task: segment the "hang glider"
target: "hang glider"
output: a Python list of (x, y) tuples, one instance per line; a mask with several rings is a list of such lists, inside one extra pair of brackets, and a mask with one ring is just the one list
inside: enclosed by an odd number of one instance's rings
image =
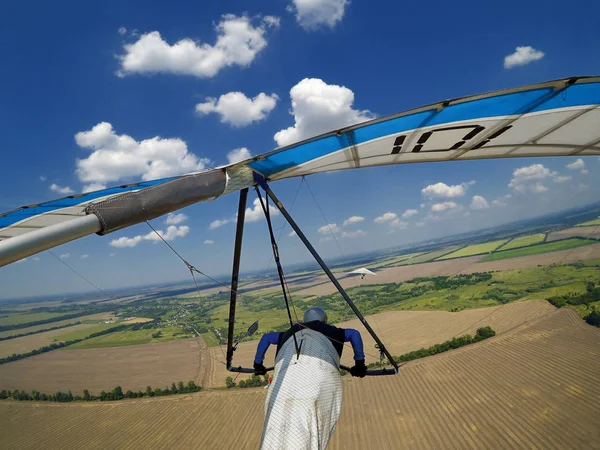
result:
[(395, 164), (536, 156), (600, 155), (600, 77), (575, 77), (518, 88), (446, 101), (341, 129), (234, 164), (197, 173), (159, 180), (126, 185), (23, 207), (0, 215), (0, 267), (50, 248), (93, 233), (103, 235), (168, 213), (200, 201), (207, 201), (257, 184), (255, 176), (271, 181), (329, 171)]
[(361, 275), (361, 279), (364, 279), (365, 275), (378, 275), (368, 269), (363, 267), (364, 268), (357, 269), (348, 273), (348, 275), (357, 275), (357, 274)]

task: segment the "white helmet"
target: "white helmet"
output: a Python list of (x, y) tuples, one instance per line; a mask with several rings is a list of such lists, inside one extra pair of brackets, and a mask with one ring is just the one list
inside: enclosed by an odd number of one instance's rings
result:
[(304, 322), (319, 321), (324, 322), (322, 323), (327, 323), (327, 315), (324, 309), (320, 307), (310, 307), (304, 314)]

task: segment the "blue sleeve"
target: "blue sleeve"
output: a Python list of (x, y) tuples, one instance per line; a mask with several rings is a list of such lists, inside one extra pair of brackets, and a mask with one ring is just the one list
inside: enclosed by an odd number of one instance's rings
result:
[(365, 359), (363, 344), (363, 342), (360, 334), (357, 330), (353, 329), (344, 329), (345, 334), (344, 338), (345, 342), (350, 342), (353, 348), (354, 352), (354, 360), (356, 361)]
[(271, 332), (263, 335), (258, 345), (254, 361), (254, 363), (258, 364), (262, 364), (267, 350), (270, 345), (276, 345), (280, 336), (280, 332)]

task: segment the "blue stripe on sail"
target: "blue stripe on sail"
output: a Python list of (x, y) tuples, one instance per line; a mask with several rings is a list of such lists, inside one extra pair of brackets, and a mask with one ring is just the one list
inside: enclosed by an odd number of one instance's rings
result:
[(123, 193), (148, 187), (164, 183), (177, 178), (172, 177), (158, 180), (143, 182), (133, 185), (125, 187), (115, 187), (79, 195), (75, 197), (68, 197), (50, 201), (15, 210), (0, 217), (0, 230), (22, 220), (33, 217), (37, 215), (68, 207), (76, 206), (82, 203), (109, 195), (114, 194)]
[[(512, 93), (460, 103), (443, 108), (440, 112), (432, 110), (417, 113), (361, 127), (354, 130), (355, 143), (359, 144), (382, 137), (422, 127), (445, 124), (460, 121), (518, 114), (526, 112), (535, 112), (600, 103), (600, 83), (585, 83), (572, 85), (561, 91), (555, 91), (550, 87)], [(259, 161), (252, 162), (249, 166), (267, 177), (285, 170), (348, 147), (347, 138), (343, 136), (329, 136), (318, 140), (290, 148), (281, 152), (270, 155)]]

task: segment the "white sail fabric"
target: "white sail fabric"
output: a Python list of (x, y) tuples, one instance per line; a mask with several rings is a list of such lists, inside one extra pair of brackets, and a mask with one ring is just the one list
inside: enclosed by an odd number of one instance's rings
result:
[(368, 269), (363, 267), (347, 273), (350, 275), (354, 274), (367, 275), (378, 275)]
[(342, 390), (341, 377), (339, 372), (340, 358), (329, 339), (319, 332), (309, 329), (304, 329), (295, 333), (300, 349), (300, 355), (297, 359), (294, 338), (288, 338), (277, 355), (273, 379), (265, 403), (265, 419), (260, 450), (280, 450), (284, 449), (305, 450), (325, 449), (335, 429), (341, 411), (342, 399)]

